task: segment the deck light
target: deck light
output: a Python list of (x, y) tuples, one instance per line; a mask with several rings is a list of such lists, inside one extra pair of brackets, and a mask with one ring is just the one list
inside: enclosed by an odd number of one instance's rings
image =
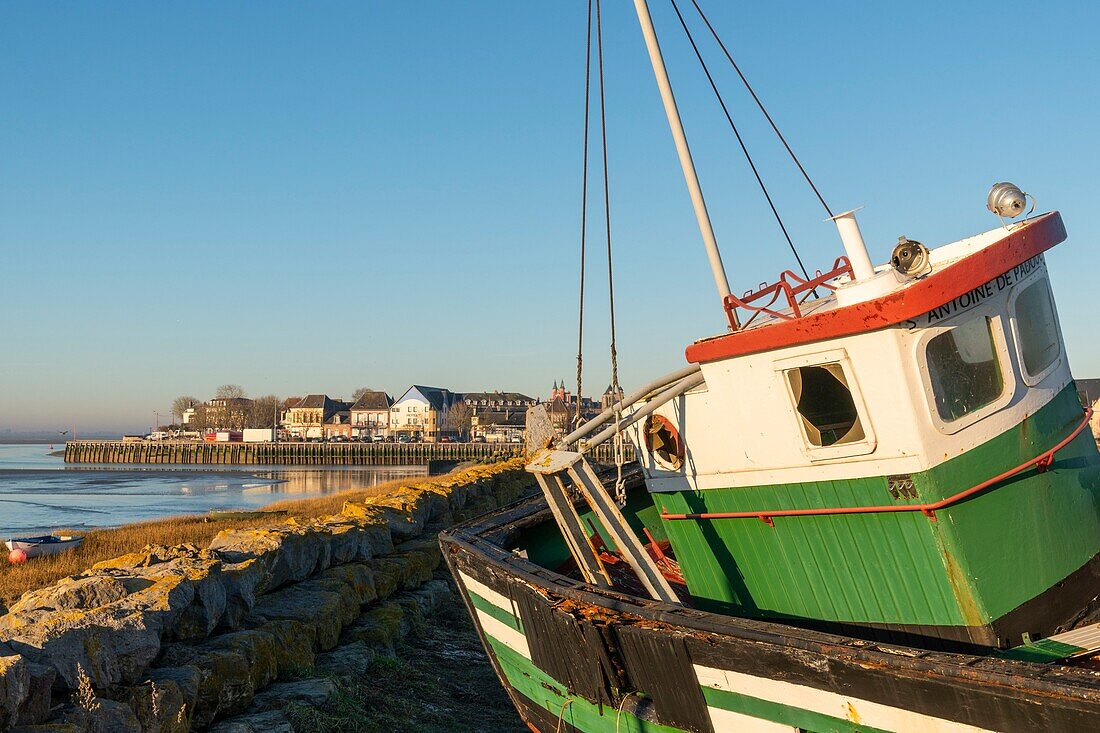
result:
[(987, 209), (1002, 218), (1014, 218), (1018, 216), (1025, 210), (1027, 194), (1022, 192), (1020, 188), (1009, 182), (1001, 182), (993, 185), (987, 197)]

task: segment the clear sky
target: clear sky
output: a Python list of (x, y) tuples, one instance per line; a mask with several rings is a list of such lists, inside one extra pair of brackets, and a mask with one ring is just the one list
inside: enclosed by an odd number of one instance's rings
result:
[[(412, 382), (462, 390), (507, 389), (545, 397), (554, 378), (574, 379), (585, 2), (514, 2), (199, 3), (1, 3), (0, 19), (0, 429), (141, 429), (179, 393), (208, 398), (219, 383), (240, 383), (251, 393), (348, 395), (359, 385), (401, 392)], [(900, 233), (934, 246), (996, 226), (983, 201), (990, 183), (1008, 179), (1037, 195), (1041, 209), (1061, 209), (1071, 238), (1048, 257), (1073, 368), (1078, 377), (1100, 376), (1094, 305), (1100, 235), (1098, 2), (732, 2), (700, 0), (835, 210), (866, 205), (860, 220), (874, 260), (884, 261)], [(640, 34), (629, 0), (605, 0), (608, 125), (622, 382), (628, 387), (683, 364), (685, 344), (722, 330), (722, 318)], [(793, 264), (665, 0), (650, 0), (734, 289), (744, 290)], [(710, 44), (704, 47), (807, 264), (822, 268), (841, 252), (839, 239)], [(606, 291), (598, 230), (593, 232), (585, 378), (600, 393), (608, 382)]]

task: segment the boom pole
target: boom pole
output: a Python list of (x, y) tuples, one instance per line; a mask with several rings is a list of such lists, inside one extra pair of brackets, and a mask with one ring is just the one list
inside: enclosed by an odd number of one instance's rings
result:
[[(692, 201), (698, 224), (706, 249), (715, 284), (724, 309), (730, 288), (689, 147), (646, 0), (633, 0), (636, 10), (668, 121), (677, 150), (683, 173)], [(737, 324), (732, 311), (727, 310), (731, 327), (736, 328)]]

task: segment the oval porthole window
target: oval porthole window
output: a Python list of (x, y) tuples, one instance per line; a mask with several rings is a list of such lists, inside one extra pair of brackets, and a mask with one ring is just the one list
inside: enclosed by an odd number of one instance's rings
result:
[(684, 455), (684, 447), (682, 439), (673, 424), (665, 417), (658, 415), (650, 415), (647, 419), (645, 426), (645, 441), (647, 449), (662, 467), (677, 470), (683, 465)]

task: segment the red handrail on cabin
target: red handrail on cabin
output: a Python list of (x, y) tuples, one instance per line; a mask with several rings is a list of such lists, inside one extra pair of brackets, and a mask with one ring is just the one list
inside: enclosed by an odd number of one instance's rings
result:
[(936, 522), (935, 511), (946, 508), (988, 488), (1033, 466), (1044, 472), (1052, 465), (1054, 454), (1066, 447), (1088, 426), (1093, 411), (1091, 407), (1086, 407), (1082, 421), (1069, 435), (1053, 447), (1036, 457), (1028, 461), (970, 488), (933, 503), (910, 505), (889, 505), (778, 510), (766, 511), (671, 514), (662, 509), (661, 518), (668, 520), (697, 520), (757, 518), (774, 527), (772, 518), (783, 516), (805, 516), (920, 511)]
[[(841, 256), (835, 260), (831, 270), (823, 274), (819, 269), (813, 278), (806, 279), (789, 270), (784, 271), (780, 276), (778, 281), (770, 285), (763, 283), (757, 291), (749, 291), (740, 297), (731, 294), (727, 296), (723, 304), (731, 325), (737, 323), (735, 312), (738, 307), (746, 309), (754, 314), (740, 328), (748, 326), (761, 312), (783, 320), (792, 320), (802, 316), (800, 307), (819, 286), (833, 291), (836, 287), (826, 283), (844, 274), (852, 277), (853, 271), (847, 257)], [(781, 294), (785, 296), (791, 314), (772, 308)], [(769, 295), (772, 295), (765, 305), (750, 305), (754, 301), (759, 300)], [(799, 298), (802, 293), (806, 293), (805, 297)]]

